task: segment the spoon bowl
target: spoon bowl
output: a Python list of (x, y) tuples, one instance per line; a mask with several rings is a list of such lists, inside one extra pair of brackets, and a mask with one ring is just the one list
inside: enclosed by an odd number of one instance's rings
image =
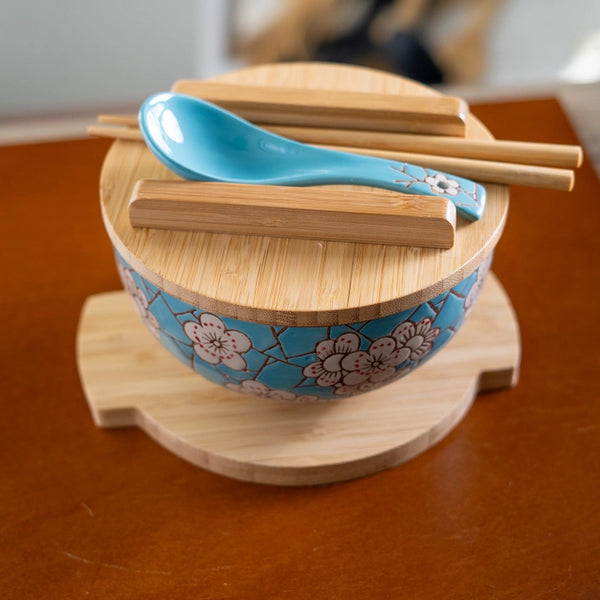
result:
[(269, 132), (213, 104), (188, 95), (172, 93), (160, 93), (150, 97), (141, 105), (138, 117), (139, 126), (147, 146), (160, 161), (179, 176), (189, 180), (255, 184), (304, 186), (338, 184), (362, 185), (393, 190), (402, 193), (448, 197), (454, 203), (458, 214), (471, 221), (479, 219), (485, 209), (486, 191), (484, 187), (472, 181), (442, 172), (410, 164), (314, 147)]

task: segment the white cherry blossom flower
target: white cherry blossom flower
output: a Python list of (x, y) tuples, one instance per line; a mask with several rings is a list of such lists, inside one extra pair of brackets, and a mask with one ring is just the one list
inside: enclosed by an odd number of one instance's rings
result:
[(341, 366), (342, 359), (348, 354), (352, 352), (357, 351), (360, 346), (360, 338), (356, 333), (351, 332), (340, 335), (337, 339), (327, 339), (320, 342), (316, 345), (315, 353), (318, 359), (317, 361), (306, 366), (302, 373), (307, 377), (315, 378), (317, 385), (323, 387), (332, 386), (340, 382), (343, 376), (343, 370)]
[(431, 329), (432, 321), (430, 318), (425, 318), (420, 321), (416, 325), (410, 321), (403, 322), (392, 331), (391, 335), (396, 341), (398, 349), (399, 355), (405, 360), (409, 359), (413, 361), (421, 359), (432, 349), (433, 343), (440, 332), (440, 328)]
[(492, 263), (493, 259), (493, 252), (481, 263), (477, 270), (477, 281), (483, 282), (487, 276), (491, 268)]
[(240, 355), (251, 349), (251, 341), (243, 332), (228, 329), (220, 318), (210, 313), (202, 313), (198, 321), (188, 321), (183, 324), (183, 331), (193, 343), (193, 348), (197, 356), (209, 364), (216, 365), (222, 363), (232, 369), (240, 371), (246, 369), (246, 360)]
[(359, 351), (353, 352), (344, 357), (341, 362), (342, 369), (347, 372), (343, 378), (343, 384), (351, 386), (359, 385), (366, 382), (375, 383), (383, 381), (392, 377), (396, 371), (395, 367), (406, 360), (404, 354), (396, 348), (396, 339), (386, 336), (377, 339), (371, 344), (367, 351)]
[(487, 275), (489, 273), (492, 263), (493, 255), (489, 255), (479, 267), (477, 271), (476, 279), (464, 300), (464, 305), (467, 316), (472, 310), (480, 293)]
[(137, 289), (133, 297), (134, 303), (136, 310), (149, 330), (155, 338), (160, 339), (160, 325), (156, 317), (150, 312), (148, 300), (140, 288)]
[(266, 397), (270, 390), (269, 387), (261, 382), (251, 379), (247, 379), (238, 384), (230, 383), (226, 383), (225, 386), (229, 389), (241, 393), (255, 396)]
[(367, 381), (357, 385), (347, 385), (341, 384), (335, 387), (334, 392), (336, 395), (351, 396), (362, 394), (372, 389), (380, 387), (375, 383)]
[(131, 272), (120, 264), (118, 266), (118, 273), (125, 289), (129, 294), (132, 298), (137, 288)]
[(317, 395), (299, 395), (287, 390), (272, 389), (264, 383), (255, 380), (249, 379), (243, 381), (239, 384), (228, 383), (224, 385), (229, 389), (241, 393), (268, 399), (280, 401), (302, 403), (312, 403), (322, 401)]
[(397, 379), (402, 377), (412, 370), (412, 367), (408, 366), (397, 370), (390, 378), (378, 383), (369, 381), (364, 382), (358, 385), (351, 386), (342, 384), (335, 387), (334, 393), (337, 395), (350, 396), (363, 394), (379, 387), (385, 383), (386, 385)]
[(434, 193), (454, 196), (458, 195), (459, 189), (459, 182), (455, 180), (449, 179), (442, 173), (437, 173), (434, 175), (425, 177), (424, 181), (429, 185)]
[(135, 283), (132, 273), (127, 269), (119, 264), (118, 270), (121, 280), (125, 289), (133, 300), (134, 306), (136, 311), (149, 330), (155, 338), (160, 339), (160, 325), (157, 319), (149, 309), (149, 305), (148, 300), (143, 292)]
[(477, 299), (479, 295), (482, 288), (482, 283), (478, 278), (473, 284), (466, 297), (464, 301), (464, 306), (467, 316), (471, 312), (475, 305)]

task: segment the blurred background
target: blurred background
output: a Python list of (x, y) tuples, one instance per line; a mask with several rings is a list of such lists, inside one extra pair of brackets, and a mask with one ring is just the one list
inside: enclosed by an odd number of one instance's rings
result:
[(105, 0), (98, 2), (75, 0), (3, 0), (0, 6), (0, 125), (7, 131), (15, 121), (69, 118), (89, 119), (89, 113), (132, 110), (149, 94), (167, 89), (178, 78), (205, 78), (249, 64), (280, 61), (319, 60), (369, 65), (401, 74), (469, 98), (515, 94), (526, 95), (569, 83), (585, 87), (600, 82), (600, 0), (370, 0), (181, 0), (169, 3), (157, 0)]

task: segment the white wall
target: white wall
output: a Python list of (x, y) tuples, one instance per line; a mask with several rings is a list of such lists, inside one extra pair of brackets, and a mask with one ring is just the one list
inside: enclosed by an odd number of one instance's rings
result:
[(482, 82), (497, 85), (544, 84), (557, 79), (561, 71), (567, 64), (582, 48), (583, 43), (592, 35), (600, 33), (600, 0), (505, 0), (497, 15), (494, 27), (489, 38), (489, 53), (488, 70)]
[[(230, 0), (32, 0), (0, 0), (0, 119), (50, 113), (96, 111), (122, 106), (136, 106), (148, 95), (168, 88), (174, 80), (183, 77), (204, 77), (235, 68), (235, 64), (228, 55), (227, 38), (228, 25), (227, 10)], [(553, 81), (587, 35), (600, 30), (600, 0), (505, 0), (488, 41), (490, 49), (488, 67), (483, 83), (495, 86), (546, 83)], [(246, 23), (255, 27), (261, 18), (268, 18), (276, 6), (280, 11), (283, 0), (235, 0), (243, 5), (242, 15)]]
[(196, 61), (194, 40), (198, 26), (194, 0), (177, 0), (173, 2), (157, 0), (1, 0), (0, 5), (0, 118), (25, 115), (84, 110), (137, 103), (151, 93), (165, 89), (177, 78), (193, 76)]

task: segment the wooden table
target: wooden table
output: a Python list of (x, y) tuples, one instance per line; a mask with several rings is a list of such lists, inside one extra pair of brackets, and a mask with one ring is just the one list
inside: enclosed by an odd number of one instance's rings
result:
[[(600, 185), (588, 161), (578, 172), (576, 188), (571, 194), (514, 187), (507, 229), (497, 249), (494, 269), (512, 298), (522, 327), (523, 361), (518, 387), (480, 396), (463, 422), (443, 442), (406, 464), (360, 480), (318, 487), (285, 488), (238, 482), (200, 470), (167, 452), (138, 429), (100, 430), (93, 425), (79, 381), (75, 359), (75, 336), (82, 302), (90, 294), (120, 288), (110, 246), (101, 224), (97, 196), (99, 170), (110, 141), (88, 140), (0, 148), (0, 167), (4, 189), (0, 240), (3, 280), (1, 300), (2, 462), (0, 594), (3, 598), (345, 598), (600, 598), (600, 329), (595, 312), (600, 306), (600, 265), (597, 236), (600, 219)], [(557, 102), (552, 99), (476, 106), (472, 109), (497, 137), (567, 143), (577, 141)]]

